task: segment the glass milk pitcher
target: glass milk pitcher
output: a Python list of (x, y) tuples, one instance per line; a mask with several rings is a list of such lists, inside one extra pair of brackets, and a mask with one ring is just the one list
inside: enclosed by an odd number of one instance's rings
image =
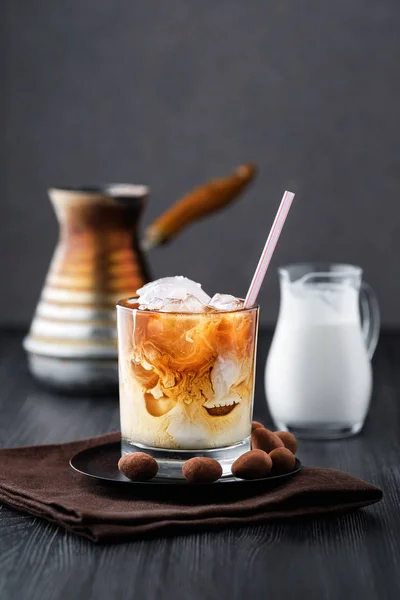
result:
[(341, 264), (295, 264), (279, 269), (281, 292), (281, 303), (277, 325), (267, 361), (265, 375), (266, 394), (271, 416), (280, 430), (289, 430), (300, 438), (331, 439), (356, 435), (362, 428), (369, 408), (372, 386), (372, 371), (370, 362), (377, 344), (380, 327), (380, 316), (376, 296), (368, 285), (362, 281), (362, 269), (356, 266)]

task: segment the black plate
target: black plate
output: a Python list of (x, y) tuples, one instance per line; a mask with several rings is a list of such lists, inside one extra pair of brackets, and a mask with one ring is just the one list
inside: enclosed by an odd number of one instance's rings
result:
[[(73, 456), (70, 460), (70, 466), (76, 471), (88, 477), (103, 481), (123, 484), (136, 485), (183, 485), (187, 486), (189, 485), (185, 479), (170, 479), (158, 477), (146, 482), (133, 482), (120, 473), (118, 469), (118, 461), (121, 456), (121, 448), (120, 443), (110, 443), (96, 446), (80, 452)], [(225, 477), (210, 485), (234, 483), (238, 484), (264, 482), (278, 483), (285, 479), (294, 475), (302, 469), (302, 464), (297, 458), (295, 468), (291, 473), (276, 475), (271, 475), (270, 477), (248, 481), (229, 476)]]

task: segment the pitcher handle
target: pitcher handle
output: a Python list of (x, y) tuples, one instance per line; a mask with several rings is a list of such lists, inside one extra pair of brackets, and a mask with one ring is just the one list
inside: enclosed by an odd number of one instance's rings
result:
[(371, 360), (374, 354), (378, 341), (380, 330), (380, 312), (377, 298), (375, 293), (369, 284), (363, 281), (361, 285), (360, 296), (360, 302), (362, 325), (362, 329), (366, 345), (369, 359)]

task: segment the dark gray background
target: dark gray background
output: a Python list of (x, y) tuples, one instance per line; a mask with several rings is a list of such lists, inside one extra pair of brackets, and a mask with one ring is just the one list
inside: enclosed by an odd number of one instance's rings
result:
[[(184, 274), (203, 283), (206, 290), (244, 295), (284, 189), (298, 193), (272, 264), (311, 259), (345, 261), (361, 264), (379, 296), (385, 326), (400, 325), (399, 297), (400, 219), (399, 83), (400, 9), (399, 0), (281, 0), (277, 2), (234, 0), (170, 0), (166, 3), (148, 0), (2, 0), (0, 7), (2, 71), (0, 157), (0, 282), (0, 323), (29, 323), (57, 236), (57, 226), (45, 191), (50, 184), (113, 181), (147, 183), (153, 194), (144, 221), (148, 223), (190, 187), (210, 177), (227, 172), (238, 163), (251, 160), (259, 164), (260, 176), (250, 192), (227, 212), (190, 228), (170, 246), (153, 252), (150, 258), (155, 275)], [(278, 304), (278, 284), (272, 269), (260, 295), (263, 322), (274, 323)]]

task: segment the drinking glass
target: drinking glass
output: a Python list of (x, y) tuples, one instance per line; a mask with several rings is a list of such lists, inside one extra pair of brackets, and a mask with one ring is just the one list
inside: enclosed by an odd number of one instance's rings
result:
[(122, 453), (145, 451), (158, 461), (160, 477), (182, 477), (182, 465), (189, 458), (203, 455), (220, 461), (225, 475), (230, 474), (231, 464), (243, 453), (250, 449), (250, 439), (253, 404), (258, 315), (258, 307), (228, 311), (209, 310), (199, 313), (178, 313), (139, 309), (136, 298), (119, 301), (117, 308), (121, 431), (122, 435)]

